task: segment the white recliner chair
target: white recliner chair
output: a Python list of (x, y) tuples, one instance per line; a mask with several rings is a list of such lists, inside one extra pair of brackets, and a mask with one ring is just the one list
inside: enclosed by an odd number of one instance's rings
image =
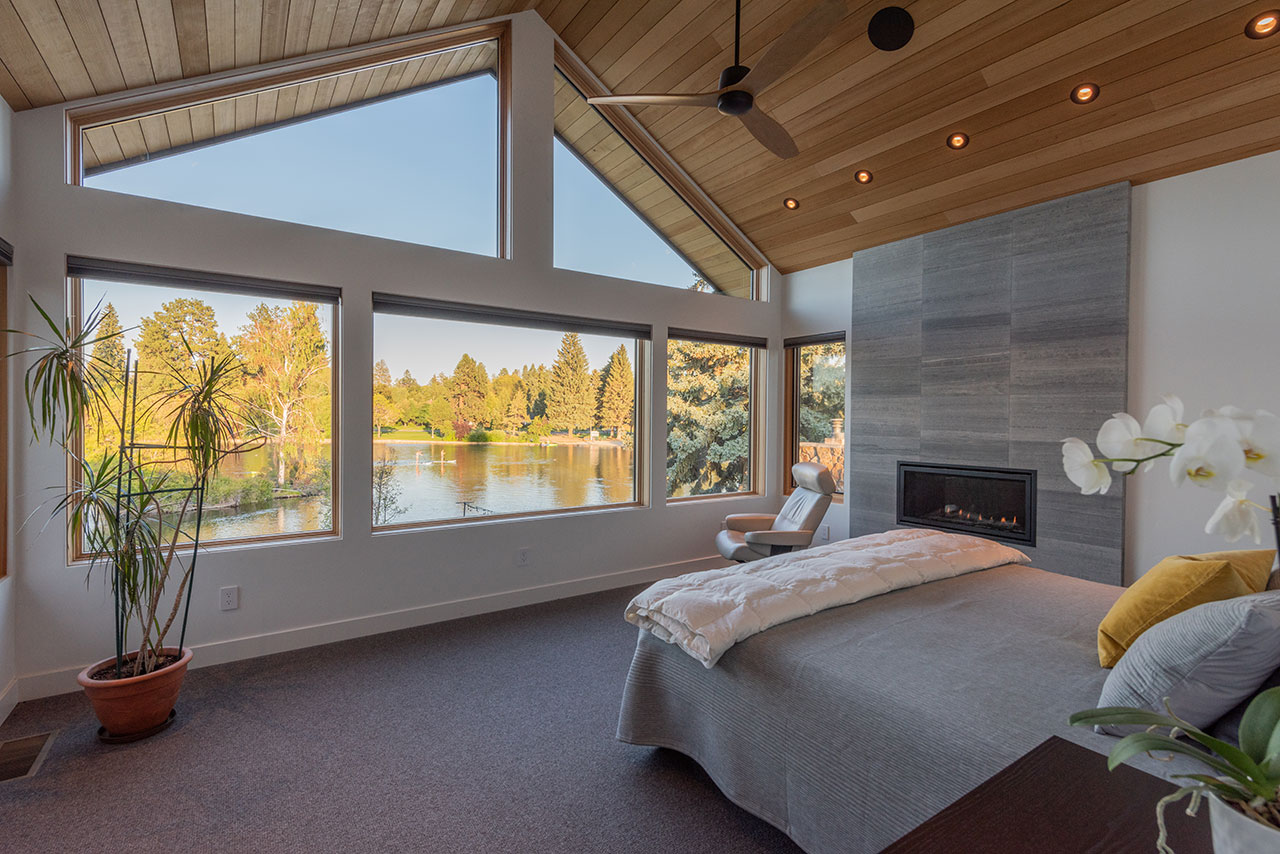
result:
[(832, 474), (824, 465), (805, 461), (791, 467), (796, 487), (778, 515), (756, 514), (735, 514), (725, 517), (726, 529), (717, 533), (716, 546), (723, 557), (739, 562), (747, 562), (808, 547), (828, 507), (836, 487)]

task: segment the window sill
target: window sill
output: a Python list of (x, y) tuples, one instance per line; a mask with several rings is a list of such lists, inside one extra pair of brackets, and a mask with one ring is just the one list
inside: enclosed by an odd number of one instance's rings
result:
[(673, 497), (666, 498), (666, 503), (670, 504), (744, 498), (761, 497), (761, 493), (754, 491), (744, 491), (746, 492), (723, 493), (714, 493), (708, 494)]
[(419, 531), (464, 528), (513, 522), (570, 517), (643, 509), (648, 506), (640, 502), (631, 502), (622, 504), (601, 505), (520, 513), (501, 514), (430, 521), (409, 522), (391, 525), (375, 526), (372, 530), (373, 536), (390, 535)]
[[(342, 539), (340, 532), (336, 530), (290, 533), (271, 536), (232, 540), (224, 540), (200, 544), (200, 554), (216, 552), (250, 550), (260, 548), (286, 546), (317, 541), (337, 541)], [(74, 554), (68, 562), (68, 567), (89, 566), (93, 559), (93, 555), (83, 554)], [(193, 550), (191, 544), (177, 547), (177, 553), (181, 555), (190, 554)]]

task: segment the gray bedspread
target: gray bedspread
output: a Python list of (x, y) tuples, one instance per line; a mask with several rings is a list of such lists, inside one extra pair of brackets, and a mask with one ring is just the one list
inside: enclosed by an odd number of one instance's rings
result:
[[(920, 585), (783, 624), (737, 644), (709, 671), (677, 648), (641, 632), (625, 689), (617, 737), (628, 743), (672, 748), (697, 760), (731, 800), (783, 830), (810, 854), (877, 852), (1054, 734), (1105, 754), (1117, 740), (1066, 724), (1070, 713), (1094, 706), (1107, 673), (1097, 662), (1096, 627), (1123, 589), (1012, 565)], [(1133, 764), (1166, 776), (1187, 766), (1143, 759)]]

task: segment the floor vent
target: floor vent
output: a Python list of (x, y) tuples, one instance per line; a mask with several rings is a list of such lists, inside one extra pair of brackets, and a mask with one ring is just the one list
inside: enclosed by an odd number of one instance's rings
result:
[(0, 742), (0, 782), (34, 776), (41, 766), (52, 743), (54, 732), (49, 732), (27, 737)]

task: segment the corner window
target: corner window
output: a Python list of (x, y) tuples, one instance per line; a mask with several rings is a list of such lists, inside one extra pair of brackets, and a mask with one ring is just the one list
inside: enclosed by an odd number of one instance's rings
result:
[[(8, 365), (0, 362), (0, 579), (7, 575), (8, 521), (7, 509), (8, 489), (8, 432), (10, 420), (8, 402)], [(0, 238), (0, 353), (9, 354), (7, 338), (3, 330), (8, 329), (7, 306), (7, 290), (8, 244)]]
[[(255, 449), (226, 458), (207, 490), (199, 530), (201, 543), (240, 542), (336, 531), (334, 501), (336, 421), (335, 325), (339, 298), (333, 290), (89, 260), (73, 258), (68, 264), (82, 318), (93, 312), (101, 314), (100, 334), (124, 333), (96, 343), (91, 357), (105, 371), (123, 371), (127, 352), (138, 366), (136, 443), (166, 444), (168, 426), (157, 403), (201, 360), (229, 355), (234, 357), (237, 374), (233, 398), (226, 403), (242, 440), (261, 439)], [(92, 465), (120, 441), (113, 412), (87, 419), (79, 440), (81, 457)], [(157, 460), (157, 467), (179, 482), (186, 475), (183, 463)], [(110, 399), (124, 406), (122, 393)], [(83, 556), (77, 542), (73, 555)]]
[(83, 186), (330, 229), (493, 256), (500, 254), (500, 95), (497, 39), (277, 86), (141, 115), (87, 124), (80, 133), (81, 180)]
[(749, 298), (753, 296), (753, 270), (598, 111), (560, 69), (555, 70), (554, 263), (556, 267), (673, 287)]
[(648, 327), (504, 310), (376, 294), (374, 319), (372, 516), (375, 529), (529, 515), (633, 504), (641, 501), (638, 433), (642, 428), (637, 401), (647, 355)]
[(667, 497), (674, 498), (751, 492), (753, 488), (755, 375), (764, 340), (734, 341), (673, 329), (669, 334), (667, 353)]
[(785, 341), (788, 378), (788, 442), (785, 481), (791, 489), (790, 466), (797, 462), (816, 462), (828, 467), (837, 483), (837, 495), (843, 495), (845, 487), (845, 431), (846, 346), (844, 332)]

